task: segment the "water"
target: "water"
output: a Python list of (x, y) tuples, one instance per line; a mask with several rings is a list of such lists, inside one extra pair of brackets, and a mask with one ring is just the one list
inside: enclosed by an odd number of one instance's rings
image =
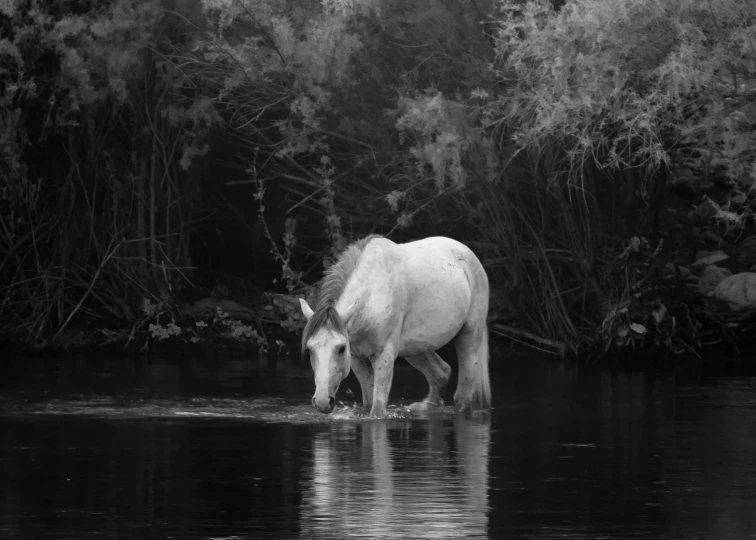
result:
[(426, 418), (412, 418), (402, 406), (423, 396), (423, 378), (404, 363), (398, 364), (389, 420), (373, 421), (363, 418), (349, 394), (360, 394), (351, 377), (339, 392), (342, 404), (333, 416), (320, 415), (309, 406), (312, 385), (309, 368), (294, 361), (208, 359), (147, 365), (116, 359), (46, 362), (30, 360), (0, 373), (0, 539), (98, 538), (256, 539), (261, 538), (483, 538), (700, 539), (756, 538), (756, 377), (686, 378), (676, 374), (649, 375), (569, 368), (554, 363), (496, 353), (493, 359), (494, 408), (490, 415), (459, 416), (449, 407)]

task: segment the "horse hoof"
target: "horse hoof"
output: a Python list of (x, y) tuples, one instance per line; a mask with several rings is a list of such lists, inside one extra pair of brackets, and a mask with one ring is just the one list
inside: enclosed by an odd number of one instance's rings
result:
[(468, 402), (464, 400), (460, 400), (455, 403), (456, 410), (458, 413), (462, 413), (466, 412), (470, 410), (470, 406)]

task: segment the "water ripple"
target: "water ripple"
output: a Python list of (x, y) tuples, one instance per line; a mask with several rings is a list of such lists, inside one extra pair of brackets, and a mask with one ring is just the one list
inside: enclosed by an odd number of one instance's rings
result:
[[(371, 420), (360, 405), (343, 403), (328, 415), (317, 412), (307, 403), (293, 403), (282, 398), (270, 396), (251, 398), (215, 398), (211, 397), (141, 398), (92, 395), (74, 395), (64, 399), (52, 399), (37, 401), (0, 400), (0, 416), (47, 415), (94, 417), (115, 419), (160, 418), (204, 418), (254, 420), (268, 422), (315, 423), (320, 424), (338, 421), (362, 421)], [(388, 406), (386, 420), (397, 420), (418, 417), (406, 407), (400, 404)], [(434, 416), (454, 415), (453, 407), (445, 407), (433, 413)]]

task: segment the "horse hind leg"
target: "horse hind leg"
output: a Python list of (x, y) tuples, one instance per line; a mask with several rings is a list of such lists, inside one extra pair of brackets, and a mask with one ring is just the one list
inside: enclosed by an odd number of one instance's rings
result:
[(485, 409), (490, 407), (491, 397), (488, 361), (489, 357), (488, 332), (484, 316), (483, 322), (475, 324), (468, 321), (453, 342), (458, 356), (459, 371), (458, 385), (454, 397), (455, 408), (460, 412), (471, 409)]
[(409, 406), (410, 410), (414, 412), (424, 412), (436, 407), (441, 407), (444, 403), (443, 396), (451, 374), (451, 367), (434, 351), (428, 351), (425, 354), (406, 358), (409, 363), (423, 374), (428, 382), (429, 386), (429, 392), (423, 401), (414, 403)]

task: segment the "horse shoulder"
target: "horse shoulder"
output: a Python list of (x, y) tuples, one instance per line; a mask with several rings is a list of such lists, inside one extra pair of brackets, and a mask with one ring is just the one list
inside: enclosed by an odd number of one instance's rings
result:
[(353, 317), (347, 326), (350, 334), (354, 333), (355, 340), (362, 343), (362, 347), (371, 350), (389, 339), (397, 324), (401, 324), (401, 314), (405, 310), (406, 298), (401, 292), (403, 289), (400, 253), (395, 243), (383, 238), (375, 238), (367, 245), (358, 263), (349, 279), (347, 286), (337, 304), (339, 312), (346, 311), (353, 303), (357, 306)]

